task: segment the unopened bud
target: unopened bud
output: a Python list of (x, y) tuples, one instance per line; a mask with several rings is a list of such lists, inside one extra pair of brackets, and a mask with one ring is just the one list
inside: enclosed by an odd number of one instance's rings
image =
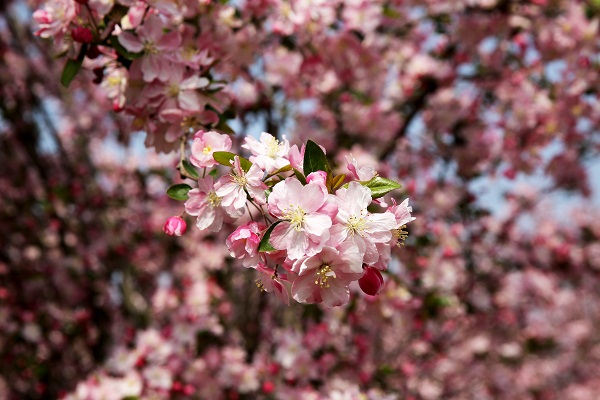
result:
[(83, 27), (76, 27), (72, 29), (71, 33), (71, 37), (72, 37), (74, 41), (82, 43), (91, 43), (93, 40), (93, 34), (91, 30), (87, 28)]
[(365, 267), (363, 278), (360, 278), (358, 282), (360, 287), (364, 293), (373, 296), (377, 295), (383, 286), (384, 281), (380, 271), (372, 267)]
[(173, 216), (168, 218), (163, 228), (165, 233), (170, 236), (182, 236), (186, 231), (187, 227), (186, 223), (184, 219), (178, 216)]

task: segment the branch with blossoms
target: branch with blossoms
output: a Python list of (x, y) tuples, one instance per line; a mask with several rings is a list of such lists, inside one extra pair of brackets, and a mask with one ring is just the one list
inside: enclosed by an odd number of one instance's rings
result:
[[(168, 194), (176, 200), (185, 200), (185, 213), (197, 217), (197, 229), (218, 232), (226, 221), (239, 225), (227, 238), (226, 243), (232, 257), (241, 260), (243, 266), (258, 271), (257, 287), (266, 292), (274, 291), (284, 302), (289, 303), (289, 295), (299, 303), (323, 303), (327, 308), (347, 304), (350, 297), (349, 285), (356, 280), (365, 294), (376, 295), (384, 283), (381, 272), (386, 270), (391, 257), (391, 247), (402, 243), (406, 237), (405, 225), (414, 219), (407, 199), (398, 205), (392, 198), (390, 206), (382, 197), (401, 186), (397, 183), (381, 176), (370, 166), (359, 167), (353, 157), (347, 160), (348, 174), (335, 175), (323, 149), (311, 140), (300, 148), (284, 139), (280, 141), (268, 133), (262, 133), (259, 140), (247, 136), (243, 147), (252, 153), (248, 159), (230, 152), (232, 144), (229, 136), (213, 132), (198, 131), (193, 141), (190, 162), (194, 166), (203, 169), (202, 177), (197, 179), (198, 187), (194, 188), (184, 183), (169, 187)], [(163, 229), (168, 235), (179, 236), (186, 231), (184, 218), (176, 216), (168, 219)], [(189, 174), (200, 176), (195, 169)]]

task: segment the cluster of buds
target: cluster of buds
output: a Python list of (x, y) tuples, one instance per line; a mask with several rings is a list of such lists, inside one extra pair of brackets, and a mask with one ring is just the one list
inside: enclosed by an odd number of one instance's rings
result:
[[(350, 298), (349, 284), (357, 280), (364, 293), (376, 295), (384, 283), (380, 271), (386, 270), (391, 257), (391, 246), (401, 243), (405, 237), (405, 224), (413, 220), (407, 199), (399, 205), (392, 199), (390, 205), (383, 199), (384, 195), (401, 187), (397, 182), (379, 176), (372, 167), (366, 166), (360, 168), (352, 157), (347, 159), (348, 174), (335, 175), (322, 148), (311, 140), (300, 148), (284, 139), (280, 141), (268, 133), (262, 133), (259, 140), (247, 136), (242, 147), (250, 151), (251, 155), (248, 159), (230, 152), (232, 144), (229, 136), (210, 131), (198, 131), (192, 143), (190, 164), (183, 160), (181, 166), (188, 177), (197, 177), (198, 187), (193, 189), (185, 183), (170, 187), (167, 194), (176, 199), (185, 200), (185, 213), (197, 217), (196, 226), (201, 230), (220, 232), (224, 222), (237, 222), (241, 224), (228, 236), (226, 243), (232, 257), (240, 260), (245, 267), (257, 270), (260, 275), (256, 285), (263, 291), (274, 291), (289, 303), (289, 292), (294, 300), (303, 303), (322, 303), (329, 307), (346, 304)], [(177, 229), (165, 227), (165, 232), (175, 234), (186, 231), (179, 225), (182, 220), (178, 219)], [(219, 170), (226, 170), (222, 176), (216, 180)], [(198, 172), (194, 167), (202, 168), (202, 178)]]

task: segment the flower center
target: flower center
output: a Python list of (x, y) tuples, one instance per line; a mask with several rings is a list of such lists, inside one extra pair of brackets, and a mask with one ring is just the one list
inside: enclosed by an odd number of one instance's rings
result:
[(172, 84), (168, 86), (167, 91), (167, 95), (170, 97), (177, 97), (180, 91), (180, 87), (176, 84)]
[(143, 49), (144, 53), (149, 54), (154, 54), (158, 53), (158, 50), (155, 43), (151, 40), (148, 40), (143, 43)]
[(283, 215), (284, 219), (289, 220), (289, 221), (295, 230), (299, 231), (301, 230), (304, 219), (306, 213), (300, 206), (292, 206), (286, 210), (288, 211)]
[(221, 197), (218, 196), (215, 191), (210, 191), (207, 196), (209, 204), (213, 207), (216, 207), (220, 205), (221, 201)]
[(232, 173), (231, 175), (233, 180), (238, 186), (243, 187), (247, 185), (247, 180), (245, 176), (246, 175), (239, 175)]
[(275, 138), (273, 137), (269, 137), (266, 144), (267, 156), (271, 158), (276, 158), (281, 143)]
[(354, 215), (350, 217), (349, 216), (346, 226), (347, 231), (349, 236), (354, 236), (355, 233), (357, 233), (361, 236), (364, 236), (364, 231), (366, 228), (367, 222), (362, 215), (358, 216)]
[(406, 227), (406, 225), (402, 225), (400, 228), (392, 230), (392, 235), (394, 239), (396, 239), (397, 243), (395, 243), (399, 246), (403, 246), (406, 239), (408, 235), (408, 232), (404, 230)]
[(213, 149), (212, 148), (210, 145), (208, 145), (202, 150), (203, 154), (207, 155), (211, 153)]
[(316, 272), (317, 278), (315, 281), (315, 284), (320, 286), (320, 288), (329, 288), (330, 286), (329, 281), (328, 283), (329, 278), (335, 279), (336, 275), (335, 273), (328, 264), (324, 264), (318, 268)]

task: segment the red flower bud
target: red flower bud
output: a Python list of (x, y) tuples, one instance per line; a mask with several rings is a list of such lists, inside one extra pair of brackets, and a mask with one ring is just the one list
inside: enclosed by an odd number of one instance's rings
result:
[(72, 29), (71, 33), (71, 37), (72, 37), (74, 41), (82, 43), (91, 43), (93, 40), (93, 34), (90, 29), (83, 27), (76, 27)]
[(187, 228), (186, 221), (185, 223), (184, 219), (178, 216), (173, 216), (168, 218), (163, 228), (165, 233), (170, 236), (180, 236), (184, 234)]
[(76, 2), (83, 5), (87, 4), (89, 0), (73, 0)]
[(380, 271), (372, 267), (366, 267), (362, 278), (360, 278), (358, 282), (360, 287), (364, 293), (372, 296), (377, 295), (383, 286), (384, 281)]

